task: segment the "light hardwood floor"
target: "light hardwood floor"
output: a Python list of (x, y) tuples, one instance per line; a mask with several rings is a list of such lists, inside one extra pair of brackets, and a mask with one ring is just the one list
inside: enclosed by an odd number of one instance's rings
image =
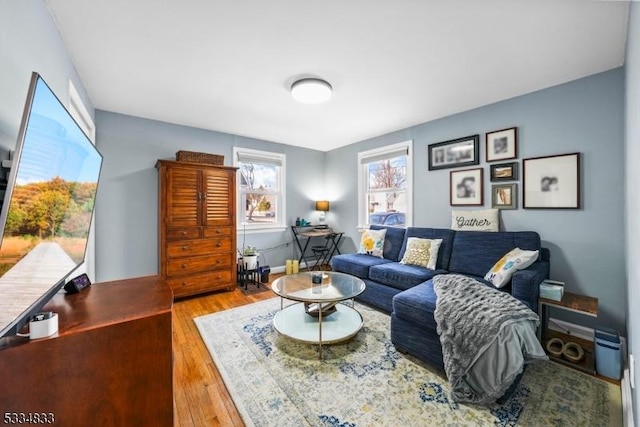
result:
[[(193, 320), (196, 317), (276, 297), (269, 289), (259, 292), (252, 290), (246, 293), (237, 287), (232, 291), (226, 291), (175, 301), (173, 309), (174, 390), (174, 426), (240, 426), (244, 425), (224, 384), (220, 374), (202, 340)], [(279, 275), (271, 275), (270, 279), (274, 280)]]

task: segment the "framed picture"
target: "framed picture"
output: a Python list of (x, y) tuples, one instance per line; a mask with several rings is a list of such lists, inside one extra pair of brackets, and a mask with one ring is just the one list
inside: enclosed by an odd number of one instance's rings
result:
[(479, 164), (479, 134), (453, 140), (432, 144), (428, 146), (428, 170), (434, 170), (475, 165)]
[(523, 159), (523, 208), (528, 209), (580, 209), (580, 153), (566, 154), (542, 157)]
[(513, 162), (511, 163), (506, 163), (496, 164), (490, 165), (490, 182), (503, 181), (512, 181), (518, 179), (518, 162)]
[(516, 182), (511, 184), (506, 184), (492, 185), (492, 208), (503, 209), (517, 209), (517, 186)]
[(476, 168), (450, 172), (450, 206), (483, 206), (483, 168)]
[(517, 158), (517, 127), (510, 128), (486, 133), (486, 161), (490, 162)]

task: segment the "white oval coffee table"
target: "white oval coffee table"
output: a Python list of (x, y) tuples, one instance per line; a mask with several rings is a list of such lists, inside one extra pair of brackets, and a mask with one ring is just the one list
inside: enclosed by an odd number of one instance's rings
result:
[[(271, 289), (281, 297), (281, 309), (275, 316), (273, 322), (275, 329), (282, 335), (298, 341), (319, 345), (320, 358), (322, 356), (322, 345), (342, 342), (351, 338), (356, 335), (363, 325), (363, 320), (360, 314), (353, 306), (353, 299), (365, 290), (365, 284), (360, 278), (342, 273), (326, 271), (322, 272), (304, 272), (280, 277), (273, 282)], [(284, 299), (300, 302), (284, 307)], [(313, 283), (312, 279), (314, 274), (322, 278), (320, 283)], [(352, 306), (338, 303), (352, 299)]]

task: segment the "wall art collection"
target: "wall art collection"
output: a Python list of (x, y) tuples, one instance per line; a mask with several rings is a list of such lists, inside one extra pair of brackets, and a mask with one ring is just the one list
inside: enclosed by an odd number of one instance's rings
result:
[[(580, 209), (580, 157), (581, 153), (570, 153), (522, 159), (522, 205), (524, 209)], [(491, 207), (497, 209), (518, 209), (518, 195), (519, 161), (503, 162), (518, 158), (518, 127), (513, 127), (485, 133), (485, 159), (489, 166), (489, 178), (492, 183), (491, 188)], [(480, 134), (469, 136), (428, 145), (428, 167), (429, 171), (476, 165), (480, 165)], [(483, 206), (484, 167), (450, 170), (450, 206)]]

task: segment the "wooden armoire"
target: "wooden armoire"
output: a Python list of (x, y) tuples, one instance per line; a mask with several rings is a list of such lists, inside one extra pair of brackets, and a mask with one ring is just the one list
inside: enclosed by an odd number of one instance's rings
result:
[(232, 289), (236, 283), (236, 168), (165, 160), (158, 160), (156, 166), (159, 173), (159, 253), (160, 273), (173, 290), (174, 298), (178, 298), (223, 289)]

